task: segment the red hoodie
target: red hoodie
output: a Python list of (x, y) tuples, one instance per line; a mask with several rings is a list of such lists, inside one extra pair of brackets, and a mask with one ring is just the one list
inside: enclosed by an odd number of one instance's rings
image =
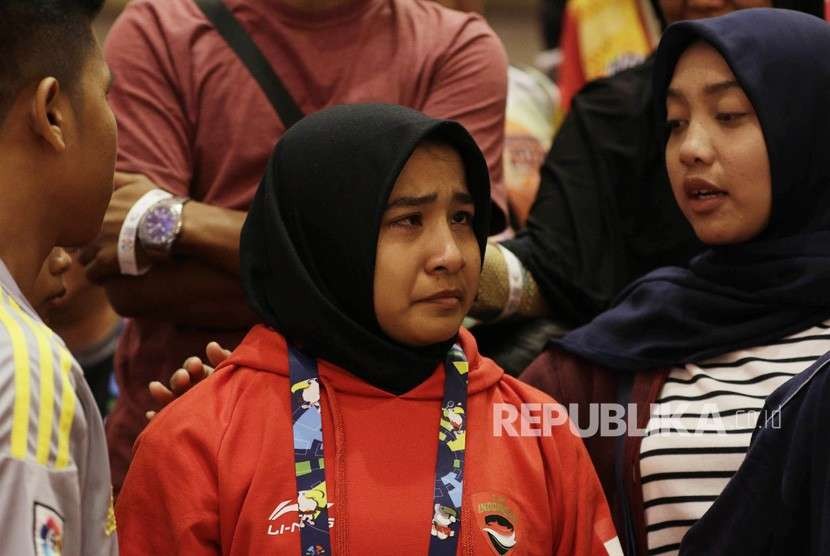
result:
[[(287, 350), (283, 337), (262, 326), (254, 328), (229, 359), (210, 377), (160, 413), (135, 443), (133, 461), (116, 506), (122, 555), (297, 555), (300, 550), (293, 452)], [(560, 555), (621, 554), (604, 496), (583, 443), (565, 424), (554, 428), (550, 435), (539, 437), (495, 436), (493, 404), (551, 403), (547, 395), (506, 375), (493, 361), (479, 356), (473, 337), (462, 329), (460, 340), (469, 362), (468, 417), (460, 554)], [(432, 503), (438, 427), (444, 384), (443, 365), (425, 382), (402, 396), (391, 395), (322, 360), (319, 365), (332, 551), (337, 555), (427, 555), (433, 513)]]

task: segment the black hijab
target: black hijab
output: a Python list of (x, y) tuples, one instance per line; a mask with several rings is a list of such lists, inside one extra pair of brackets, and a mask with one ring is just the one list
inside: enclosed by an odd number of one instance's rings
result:
[(432, 119), (412, 109), (392, 105), (368, 104), (336, 106), (307, 116), (284, 134), (273, 152), (241, 233), (241, 275), (249, 303), (263, 321), (312, 356), (320, 357), (346, 369), (367, 382), (395, 394), (406, 392), (429, 377), (455, 340), (416, 349), (399, 344), (384, 334), (376, 320), (373, 302), (373, 280), (380, 221), (397, 178), (416, 147), (426, 139), (447, 143), (458, 151), (464, 163), (468, 188), (475, 204), (474, 230), (483, 256), (489, 223), (490, 191), (486, 160), (467, 131), (457, 122)]
[[(698, 361), (742, 348), (760, 345), (799, 331), (830, 317), (830, 166), (825, 162), (830, 139), (830, 27), (823, 20), (794, 11), (771, 9), (749, 9), (716, 18), (676, 23), (666, 30), (657, 52), (654, 75), (654, 91), (658, 122), (664, 122), (666, 93), (676, 62), (690, 44), (701, 39), (720, 51), (754, 106), (764, 133), (769, 158), (773, 199), (770, 224), (758, 237), (746, 243), (712, 248), (691, 260), (689, 268), (668, 267), (656, 270), (625, 288), (612, 309), (560, 340), (560, 347), (608, 367), (631, 370), (662, 367)], [(660, 131), (663, 146), (667, 140), (664, 132)]]

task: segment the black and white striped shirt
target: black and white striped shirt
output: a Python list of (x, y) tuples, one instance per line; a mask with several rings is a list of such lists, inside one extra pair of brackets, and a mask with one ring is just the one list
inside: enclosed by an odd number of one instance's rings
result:
[(806, 368), (819, 357), (830, 350), (830, 320), (822, 324), (770, 344), (734, 352), (703, 362), (672, 369), (658, 399), (641, 445), (640, 462), (649, 554), (677, 554), (681, 539), (691, 525), (705, 513), (743, 461), (758, 417), (766, 398), (779, 386)]

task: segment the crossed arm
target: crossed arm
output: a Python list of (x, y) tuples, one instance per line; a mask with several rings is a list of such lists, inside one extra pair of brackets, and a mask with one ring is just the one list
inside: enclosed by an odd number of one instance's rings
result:
[[(248, 327), (257, 320), (247, 306), (239, 280), (239, 256), (238, 239), (246, 213), (191, 201), (184, 205), (182, 232), (169, 260), (156, 260), (148, 274), (136, 277), (120, 275), (117, 257), (117, 242), (119, 231), (128, 211), (141, 196), (156, 186), (144, 175), (119, 173), (115, 177), (115, 190), (103, 224), (102, 231), (96, 242), (85, 250), (80, 260), (86, 264), (88, 279), (105, 287), (111, 302), (118, 313), (122, 315), (220, 329), (236, 329)], [(138, 247), (139, 261), (147, 262), (151, 258)]]

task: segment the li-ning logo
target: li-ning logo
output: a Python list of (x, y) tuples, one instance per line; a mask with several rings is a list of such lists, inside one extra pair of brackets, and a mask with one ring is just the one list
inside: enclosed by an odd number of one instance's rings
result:
[[(268, 536), (276, 536), (288, 533), (297, 532), (309, 522), (308, 517), (308, 512), (300, 510), (300, 507), (297, 501), (289, 499), (279, 503), (270, 515), (268, 519), (269, 522), (267, 532)], [(335, 521), (333, 517), (328, 517), (329, 529), (334, 527)], [(325, 506), (330, 509), (334, 503), (329, 503)]]

